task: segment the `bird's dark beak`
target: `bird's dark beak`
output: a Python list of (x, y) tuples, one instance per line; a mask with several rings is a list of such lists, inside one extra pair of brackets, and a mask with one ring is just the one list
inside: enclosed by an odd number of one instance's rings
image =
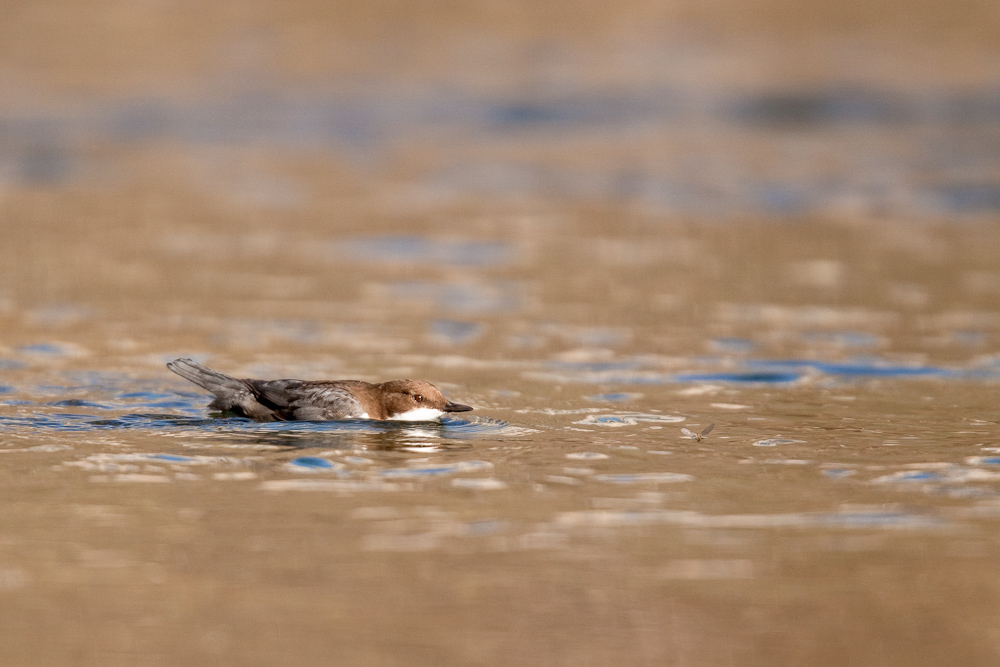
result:
[(471, 411), (474, 409), (470, 406), (449, 402), (443, 407), (443, 411), (448, 412), (458, 412)]

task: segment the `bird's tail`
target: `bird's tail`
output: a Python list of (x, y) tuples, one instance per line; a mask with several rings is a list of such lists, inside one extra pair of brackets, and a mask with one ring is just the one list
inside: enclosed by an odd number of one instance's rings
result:
[(180, 358), (166, 364), (171, 371), (211, 392), (221, 399), (231, 398), (236, 394), (247, 392), (248, 386), (241, 380), (216, 371), (187, 358)]

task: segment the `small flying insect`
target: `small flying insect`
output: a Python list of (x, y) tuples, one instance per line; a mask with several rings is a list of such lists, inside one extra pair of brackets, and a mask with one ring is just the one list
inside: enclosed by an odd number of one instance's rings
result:
[(683, 435), (690, 439), (700, 442), (707, 434), (711, 432), (715, 425), (716, 424), (712, 423), (707, 426), (699, 433), (695, 433), (690, 430), (686, 428), (681, 428)]

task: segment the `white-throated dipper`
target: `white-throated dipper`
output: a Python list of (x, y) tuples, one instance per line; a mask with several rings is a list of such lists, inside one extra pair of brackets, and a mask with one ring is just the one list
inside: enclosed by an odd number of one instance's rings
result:
[(472, 407), (451, 402), (431, 383), (415, 380), (394, 380), (376, 384), (356, 380), (310, 381), (291, 379), (265, 380), (235, 378), (206, 367), (190, 359), (180, 358), (166, 364), (170, 370), (215, 394), (216, 398), (209, 403), (210, 408), (263, 422), (298, 420), (322, 420), (357, 419), (431, 421), (440, 418), (444, 413), (471, 411)]

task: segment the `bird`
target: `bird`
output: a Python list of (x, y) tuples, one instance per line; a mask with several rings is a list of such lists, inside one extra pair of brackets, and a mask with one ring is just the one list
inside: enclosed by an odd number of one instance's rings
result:
[(449, 401), (433, 384), (418, 380), (393, 380), (377, 384), (356, 380), (308, 381), (293, 379), (264, 380), (235, 378), (186, 358), (178, 358), (166, 364), (169, 370), (213, 393), (216, 398), (209, 403), (209, 408), (262, 422), (287, 421), (318, 421), (351, 419), (433, 421), (448, 413), (471, 411), (473, 407)]

